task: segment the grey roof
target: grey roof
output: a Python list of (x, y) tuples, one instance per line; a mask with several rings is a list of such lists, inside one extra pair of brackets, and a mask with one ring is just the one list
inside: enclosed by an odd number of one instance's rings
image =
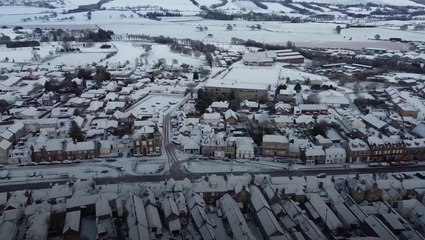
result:
[(11, 240), (15, 239), (15, 237), (17, 233), (17, 226), (15, 223), (8, 221), (7, 221), (2, 224), (1, 223), (0, 230), (0, 235), (2, 240)]
[(376, 216), (370, 216), (365, 219), (365, 222), (376, 235), (382, 239), (389, 240), (395, 240), (399, 239), (382, 223)]

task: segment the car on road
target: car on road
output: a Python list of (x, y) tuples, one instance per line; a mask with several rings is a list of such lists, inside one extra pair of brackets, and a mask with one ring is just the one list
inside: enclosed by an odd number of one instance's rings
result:
[(71, 162), (76, 163), (82, 163), (82, 161), (80, 160), (74, 160)]
[(121, 166), (117, 166), (116, 169), (120, 171), (123, 171), (125, 169)]
[(109, 158), (105, 160), (108, 162), (116, 162), (117, 160), (113, 158)]
[(109, 171), (105, 169), (106, 170), (102, 170), (101, 173), (108, 173)]
[(61, 163), (60, 161), (52, 161), (51, 164), (53, 165), (57, 165)]
[(425, 179), (425, 174), (423, 173), (417, 173), (414, 175), (421, 179)]
[(4, 165), (2, 164), (0, 164), (0, 168), (4, 168)]
[(93, 162), (102, 162), (102, 160), (97, 158), (96, 158), (91, 161)]
[(377, 167), (381, 165), (378, 163), (371, 163), (367, 166), (372, 167)]
[(317, 178), (326, 178), (327, 174), (325, 173), (319, 173), (318, 175), (317, 173)]
[(390, 164), (386, 162), (382, 162), (381, 164), (380, 162), (380, 166), (389, 166)]

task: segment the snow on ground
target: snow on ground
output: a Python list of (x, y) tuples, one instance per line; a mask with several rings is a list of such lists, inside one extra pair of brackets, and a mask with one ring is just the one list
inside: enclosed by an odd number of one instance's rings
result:
[(238, 161), (240, 162), (235, 161), (227, 162), (219, 160), (212, 161), (194, 161), (186, 162), (182, 164), (186, 169), (192, 172), (199, 173), (223, 172), (232, 172), (230, 171), (239, 172), (256, 172), (273, 169), (277, 170), (284, 168), (281, 166), (272, 166), (268, 165), (264, 166), (263, 164), (256, 164), (256, 162), (242, 161)]
[(42, 8), (37, 7), (19, 6), (1, 6), (0, 9), (0, 20), (3, 15), (13, 15), (17, 18), (21, 18), (20, 17), (19, 15), (30, 14), (36, 14), (41, 13), (52, 12), (56, 11), (54, 9)]
[[(203, 20), (205, 21), (187, 22), (181, 23), (150, 21), (152, 22), (145, 21), (141, 27), (140, 24), (98, 24), (101, 28), (113, 30), (117, 34), (145, 34), (153, 36), (164, 35), (181, 39), (188, 38), (209, 42), (226, 43), (230, 43), (233, 37), (244, 39), (250, 39), (262, 42), (277, 43), (286, 45), (287, 41), (291, 41), (297, 44), (301, 43), (316, 44), (322, 44), (330, 42), (353, 43), (360, 43), (367, 47), (370, 44), (384, 44), (391, 48), (393, 43), (379, 42), (373, 40), (376, 34), (380, 34), (382, 39), (386, 39), (397, 36), (403, 36), (403, 40), (423, 41), (424, 34), (419, 32), (402, 32), (398, 30), (381, 27), (373, 28), (357, 28), (343, 29), (340, 35), (335, 32), (337, 24), (327, 23), (299, 23), (299, 24), (275, 22), (258, 22), (262, 27), (262, 31), (253, 31), (249, 27), (253, 22), (243, 21), (225, 21)], [(195, 28), (199, 25), (208, 27), (208, 31), (201, 32)], [(226, 31), (227, 24), (233, 25), (233, 31)], [(208, 37), (207, 34), (212, 34), (212, 37)], [(395, 43), (398, 46), (402, 43)]]
[(162, 58), (165, 59), (167, 64), (171, 64), (173, 59), (177, 60), (179, 65), (185, 63), (194, 66), (202, 65), (206, 62), (204, 53), (198, 58), (197, 58), (193, 56), (192, 57), (187, 55), (175, 53), (170, 51), (169, 47), (167, 45), (163, 45), (153, 44), (149, 56), (147, 57), (149, 64), (154, 64), (159, 61), (157, 60)]
[(64, 54), (49, 61), (42, 64), (41, 67), (45, 68), (49, 68), (50, 66), (54, 67), (58, 65), (64, 65), (72, 67), (84, 66), (88, 64), (96, 63), (100, 62), (100, 60), (105, 58), (107, 54), (103, 53), (99, 52), (101, 53), (70, 53)]
[(0, 184), (6, 183), (10, 183), (20, 181), (32, 180), (53, 179), (63, 178), (74, 177), (82, 179), (87, 179), (97, 177), (116, 177), (120, 174), (115, 170), (111, 168), (100, 166), (92, 165), (90, 166), (82, 166), (62, 167), (50, 166), (45, 168), (25, 169), (16, 169), (12, 171), (9, 171), (10, 175), (10, 179), (1, 179)]
[(123, 8), (130, 7), (128, 8), (143, 7), (153, 7), (158, 10), (162, 10), (161, 9), (174, 11), (175, 10), (181, 12), (185, 15), (197, 14), (201, 10), (196, 6), (189, 0), (134, 0), (130, 1), (126, 0), (114, 0), (108, 3), (101, 5), (107, 9), (119, 8)]
[[(3, 45), (1, 46), (0, 47), (0, 61), (5, 61), (3, 60), (7, 57), (11, 63), (14, 59), (16, 63), (29, 62), (30, 62), (34, 55), (33, 54), (33, 49), (29, 47), (23, 48), (8, 48)], [(41, 58), (42, 59), (50, 55), (50, 52), (53, 53), (55, 52), (56, 48), (54, 45), (48, 44), (42, 44), (39, 48), (41, 49), (39, 50), (34, 51), (34, 53), (39, 54)]]
[(269, 11), (289, 13), (293, 11), (295, 11), (294, 10), (283, 5), (279, 3), (269, 2), (263, 2), (268, 8)]
[(129, 61), (129, 65), (134, 67), (136, 58), (139, 58), (145, 51), (141, 46), (137, 46), (135, 43), (129, 42), (114, 42), (113, 44), (117, 50), (117, 54), (110, 58), (105, 61), (105, 63), (123, 63), (127, 61)]
[[(415, 3), (415, 2), (407, 0), (354, 0), (356, 1), (350, 0), (312, 0), (311, 2), (321, 3), (334, 4), (343, 4), (347, 5), (356, 4), (366, 4), (370, 2), (372, 3), (379, 4), (384, 4), (398, 6), (404, 6), (408, 5), (413, 6), (423, 6), (423, 5)], [(305, 2), (305, 0), (296, 0), (293, 2)]]
[(208, 7), (214, 4), (217, 4), (222, 2), (219, 0), (196, 0), (200, 5), (201, 6), (208, 6)]

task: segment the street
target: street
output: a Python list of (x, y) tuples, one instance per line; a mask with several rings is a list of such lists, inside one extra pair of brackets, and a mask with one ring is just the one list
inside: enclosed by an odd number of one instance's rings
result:
[[(216, 174), (214, 175), (224, 176), (230, 174), (236, 175), (253, 174), (267, 174), (274, 177), (303, 176), (314, 176), (320, 173), (325, 173), (330, 176), (342, 176), (360, 174), (387, 173), (400, 172), (416, 172), (425, 171), (425, 165), (411, 165), (407, 166), (395, 167), (357, 168), (353, 169), (339, 168), (340, 169), (332, 168), (318, 168), (298, 170), (282, 170), (253, 173), (243, 172), (212, 172), (208, 175)], [(179, 172), (179, 170), (172, 170), (169, 174), (161, 175), (123, 175), (116, 177), (110, 177), (94, 178), (93, 180), (98, 184), (110, 184), (151, 182), (164, 181), (171, 178), (177, 180), (182, 180), (186, 178), (191, 179), (196, 179), (206, 175), (205, 173), (191, 173)], [(1, 185), (0, 192), (6, 192), (19, 190), (48, 188), (55, 183), (63, 184), (75, 180), (75, 178), (69, 177), (69, 178), (45, 180), (43, 181), (14, 183)], [(178, 166), (173, 169), (180, 169)], [(174, 165), (179, 166), (179, 163)]]

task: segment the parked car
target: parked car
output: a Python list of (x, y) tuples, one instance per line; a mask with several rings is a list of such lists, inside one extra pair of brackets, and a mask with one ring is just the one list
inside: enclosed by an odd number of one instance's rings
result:
[(73, 162), (69, 160), (65, 160), (61, 162), (64, 164), (72, 164)]
[(28, 161), (27, 166), (36, 166), (39, 164), (35, 162), (29, 162)]
[(49, 165), (50, 163), (51, 162), (43, 161), (38, 163), (40, 165)]
[(318, 175), (317, 173), (317, 178), (326, 178), (327, 174), (325, 173), (319, 173)]
[(113, 158), (109, 158), (105, 160), (108, 162), (116, 162), (117, 160)]

